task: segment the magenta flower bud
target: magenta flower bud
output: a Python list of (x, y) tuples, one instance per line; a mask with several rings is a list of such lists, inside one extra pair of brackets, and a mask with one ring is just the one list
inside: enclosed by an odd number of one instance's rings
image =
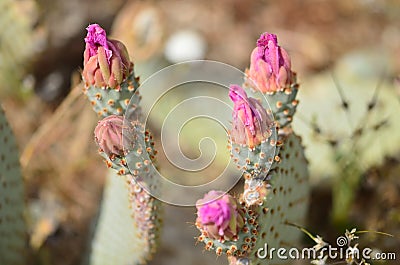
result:
[(277, 37), (275, 34), (263, 33), (257, 41), (257, 47), (252, 51), (251, 58), (250, 68), (246, 70), (246, 74), (251, 81), (255, 83), (257, 89), (264, 93), (269, 92), (273, 92), (281, 90), (292, 84), (294, 74), (291, 70), (291, 62), (288, 53), (278, 45)]
[(95, 129), (94, 133), (96, 142), (102, 151), (108, 155), (111, 159), (114, 156), (124, 156), (123, 139), (123, 116), (111, 115), (99, 121)]
[(118, 89), (120, 84), (124, 81), (129, 74), (132, 67), (126, 47), (120, 42), (116, 40), (111, 40), (107, 38), (105, 30), (101, 28), (98, 24), (92, 24), (87, 27), (87, 35), (85, 39), (86, 47), (84, 53), (84, 68), (82, 74), (85, 81), (88, 85), (93, 85), (97, 87), (108, 87)]
[(244, 212), (240, 209), (236, 199), (222, 191), (210, 191), (201, 199), (196, 202), (197, 214), (198, 215), (196, 223), (200, 230), (206, 232), (208, 237), (215, 239), (231, 240), (235, 238), (240, 230), (244, 225)]
[(270, 126), (272, 122), (266, 111), (259, 101), (253, 98), (247, 96), (246, 92), (239, 85), (231, 85), (230, 88), (229, 95), (234, 104), (233, 114), (233, 118), (231, 134), (232, 141), (237, 144), (248, 146), (251, 149), (265, 141), (271, 134)]

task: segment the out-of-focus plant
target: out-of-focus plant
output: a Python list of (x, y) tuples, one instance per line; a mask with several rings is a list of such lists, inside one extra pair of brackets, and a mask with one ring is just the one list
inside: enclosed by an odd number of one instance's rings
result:
[[(310, 91), (306, 91), (301, 95), (301, 99), (304, 103), (300, 108), (300, 113), (314, 113), (313, 119), (304, 114), (295, 122), (295, 126), (305, 138), (305, 143), (308, 147), (306, 152), (310, 160), (311, 175), (315, 178), (321, 178), (331, 182), (333, 190), (332, 220), (338, 228), (343, 229), (349, 225), (349, 215), (363, 175), (370, 168), (381, 164), (385, 157), (398, 154), (400, 147), (397, 143), (400, 135), (392, 132), (400, 130), (400, 123), (396, 116), (400, 108), (396, 101), (393, 89), (384, 74), (380, 77), (380, 81), (376, 84), (376, 74), (372, 76), (366, 75), (365, 79), (354, 77), (354, 71), (345, 72), (341, 69), (354, 68), (360, 74), (366, 71), (380, 72), (375, 69), (385, 62), (384, 57), (374, 58), (363, 53), (363, 58), (356, 55), (351, 55), (339, 62), (333, 75), (325, 75), (315, 78), (312, 87), (321, 87), (321, 89)], [(333, 76), (333, 82), (326, 89), (320, 84)], [(372, 80), (377, 86), (373, 89)], [(322, 103), (325, 107), (320, 109)], [(363, 68), (355, 68), (356, 65)]]
[(6, 93), (16, 93), (20, 92), (23, 85), (22, 80), (24, 76), (27, 66), (29, 66), (29, 61), (35, 50), (34, 44), (36, 37), (33, 28), (35, 8), (35, 2), (31, 0), (16, 1), (10, 0), (4, 0), (0, 2), (0, 87), (0, 95), (4, 95)]
[(27, 226), (25, 220), (25, 190), (24, 183), (20, 168), (18, 150), (13, 133), (6, 119), (5, 113), (0, 105), (0, 194), (0, 264), (7, 264), (24, 265), (27, 259)]

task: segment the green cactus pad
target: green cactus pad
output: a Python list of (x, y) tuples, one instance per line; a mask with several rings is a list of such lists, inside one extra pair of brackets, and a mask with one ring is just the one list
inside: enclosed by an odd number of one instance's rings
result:
[[(205, 231), (196, 239), (200, 242), (204, 242), (206, 250), (211, 250), (215, 251), (218, 256), (225, 254), (229, 257), (229, 256), (238, 257), (247, 256), (251, 251), (254, 247), (258, 236), (258, 226), (257, 217), (258, 215), (255, 208), (245, 208), (244, 203), (240, 206), (245, 214), (245, 225), (239, 232), (236, 240), (228, 240), (220, 241), (222, 240), (213, 239), (208, 237)], [(197, 225), (198, 229), (201, 231), (201, 227)]]
[[(279, 128), (283, 128), (289, 125), (292, 121), (294, 115), (296, 111), (297, 106), (299, 102), (295, 99), (299, 88), (299, 86), (296, 82), (296, 77), (295, 77), (292, 85), (279, 91), (266, 93), (264, 95), (268, 103), (268, 106), (264, 106), (269, 114), (272, 114), (276, 123)], [(260, 92), (255, 92), (253, 88), (255, 85), (250, 80), (246, 80), (243, 85), (247, 90), (248, 95), (257, 98)]]
[[(160, 238), (160, 232), (162, 223), (161, 216), (162, 209), (161, 206), (161, 202), (150, 195), (147, 190), (146, 183), (138, 179), (131, 178), (130, 184), (129, 186), (130, 194), (129, 198), (134, 220), (139, 233), (136, 237), (143, 239), (143, 252), (148, 253), (144, 260), (150, 260), (155, 252)], [(144, 177), (150, 177), (149, 175)], [(146, 186), (146, 189), (142, 188)]]
[(227, 144), (229, 149), (230, 149), (232, 158), (239, 170), (241, 170), (247, 173), (252, 177), (258, 177), (264, 173), (264, 177), (268, 171), (273, 163), (275, 155), (276, 144), (278, 144), (276, 140), (277, 138), (275, 131), (273, 131), (273, 134), (264, 142), (257, 146), (252, 150), (246, 146), (242, 146), (231, 142)]
[(155, 250), (155, 243), (158, 237), (160, 218), (156, 215), (158, 212), (158, 202), (146, 194), (136, 185), (132, 181), (128, 176), (118, 176), (115, 171), (111, 170), (107, 180), (100, 214), (95, 235), (92, 244), (92, 252), (90, 258), (90, 265), (127, 264), (143, 264), (150, 259)]
[[(139, 104), (140, 98), (137, 89), (139, 86), (139, 81), (137, 77), (136, 78), (133, 69), (132, 71), (126, 80), (121, 84), (119, 90), (105, 87), (104, 88), (98, 87), (93, 86), (86, 83), (83, 92), (88, 98), (95, 112), (100, 116), (105, 117), (113, 114), (116, 115), (122, 115), (125, 111), (128, 105), (134, 106)], [(131, 99), (136, 102), (129, 103)], [(136, 94), (136, 97), (131, 97)]]
[(301, 138), (290, 132), (285, 138), (279, 152), (280, 161), (275, 164), (269, 174), (269, 182), (270, 188), (264, 203), (261, 207), (260, 216), (258, 217), (259, 229), (259, 236), (254, 249), (249, 257), (254, 265), (268, 264), (269, 265), (278, 264), (288, 262), (279, 258), (275, 255), (272, 260), (258, 258), (257, 253), (258, 249), (263, 248), (267, 243), (269, 251), (272, 247), (277, 249), (281, 247), (286, 248), (294, 247), (301, 236), (302, 232), (288, 223), (303, 225), (307, 209), (309, 188), (307, 162), (301, 142)]
[(123, 132), (125, 141), (124, 146), (126, 154), (125, 158), (130, 174), (132, 174), (135, 180), (148, 192), (159, 199), (161, 191), (157, 169), (155, 163), (155, 157), (157, 152), (154, 148), (154, 143), (153, 138), (150, 132), (143, 127), (145, 126), (138, 121), (129, 121), (125, 120), (123, 124), (127, 124)]
[(298, 85), (296, 84), (290, 88), (286, 88), (283, 92), (276, 92), (270, 95), (267, 95), (268, 101), (271, 107), (273, 115), (278, 127), (282, 128), (286, 126), (292, 122), (293, 116), (295, 114), (298, 103), (298, 100), (295, 99), (298, 91)]
[(25, 249), (27, 245), (27, 229), (24, 217), (25, 198), (24, 189), (24, 184), (20, 168), (18, 150), (11, 128), (9, 126), (3, 111), (0, 106), (0, 264), (14, 265), (25, 264)]

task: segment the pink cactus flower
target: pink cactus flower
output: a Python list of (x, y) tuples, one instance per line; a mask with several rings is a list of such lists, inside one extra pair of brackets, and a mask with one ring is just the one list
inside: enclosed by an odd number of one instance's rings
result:
[(123, 116), (111, 115), (99, 121), (95, 129), (94, 133), (96, 142), (102, 151), (104, 152), (111, 158), (114, 156), (121, 156), (124, 154), (123, 141)]
[(246, 74), (250, 81), (255, 83), (255, 89), (259, 90), (264, 93), (278, 91), (283, 89), (291, 84), (293, 80), (294, 74), (291, 70), (291, 63), (289, 55), (283, 48), (278, 45), (277, 37), (275, 34), (263, 33), (257, 41), (257, 47), (252, 51), (251, 58), (250, 68), (246, 70)]
[(215, 239), (231, 240), (235, 238), (240, 230), (244, 225), (244, 213), (239, 207), (236, 199), (222, 191), (210, 191), (205, 195), (203, 199), (198, 200), (196, 204), (197, 212), (198, 217), (196, 221), (197, 226), (203, 231), (206, 232), (208, 237)]
[(265, 141), (270, 136), (271, 132), (270, 127), (272, 122), (266, 111), (258, 100), (247, 96), (246, 92), (239, 85), (231, 85), (229, 95), (234, 104), (233, 115), (233, 120), (231, 133), (232, 141), (237, 144), (246, 145), (251, 149)]
[(111, 40), (107, 38), (105, 30), (97, 24), (92, 24), (87, 27), (87, 35), (85, 39), (86, 47), (84, 53), (84, 68), (82, 74), (84, 79), (87, 84), (96, 86), (97, 87), (108, 87), (118, 89), (120, 84), (126, 79), (132, 67), (126, 47), (120, 42), (116, 40)]

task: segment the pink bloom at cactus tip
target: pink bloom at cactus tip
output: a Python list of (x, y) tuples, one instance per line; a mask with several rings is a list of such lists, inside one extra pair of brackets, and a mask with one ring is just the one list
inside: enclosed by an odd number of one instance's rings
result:
[(251, 149), (265, 141), (270, 136), (271, 132), (270, 127), (272, 123), (271, 119), (264, 108), (258, 100), (247, 96), (246, 92), (239, 85), (231, 85), (230, 88), (229, 95), (234, 104), (233, 113), (233, 118), (231, 134), (232, 140), (235, 144), (246, 145)]
[(96, 142), (102, 151), (107, 154), (110, 158), (114, 156), (121, 156), (124, 154), (123, 141), (123, 117), (116, 115), (111, 115), (99, 121), (95, 129), (94, 133)]
[(287, 51), (278, 45), (277, 37), (275, 34), (263, 33), (257, 41), (257, 47), (252, 51), (251, 58), (250, 68), (246, 70), (247, 77), (250, 79), (250, 83), (254, 82), (255, 89), (259, 90), (264, 93), (269, 92), (273, 92), (281, 90), (291, 85), (295, 75), (291, 70), (291, 62)]
[(87, 35), (85, 39), (86, 47), (84, 53), (84, 67), (82, 75), (87, 85), (93, 85), (97, 87), (108, 87), (118, 89), (120, 84), (126, 79), (130, 72), (132, 65), (126, 47), (120, 42), (116, 40), (112, 40), (107, 38), (105, 30), (97, 24), (92, 24), (87, 27)]
[(203, 199), (198, 200), (196, 204), (198, 217), (196, 221), (197, 225), (202, 231), (206, 232), (208, 237), (215, 239), (233, 240), (244, 225), (244, 213), (239, 207), (236, 199), (222, 191), (210, 191), (205, 195)]
[(90, 57), (94, 56), (98, 53), (98, 49), (99, 47), (103, 47), (105, 51), (108, 62), (110, 62), (110, 61), (112, 54), (112, 50), (110, 50), (107, 43), (106, 31), (97, 24), (91, 24), (86, 28), (87, 32), (87, 35), (85, 39), (85, 43), (87, 44), (87, 48), (89, 52)]

